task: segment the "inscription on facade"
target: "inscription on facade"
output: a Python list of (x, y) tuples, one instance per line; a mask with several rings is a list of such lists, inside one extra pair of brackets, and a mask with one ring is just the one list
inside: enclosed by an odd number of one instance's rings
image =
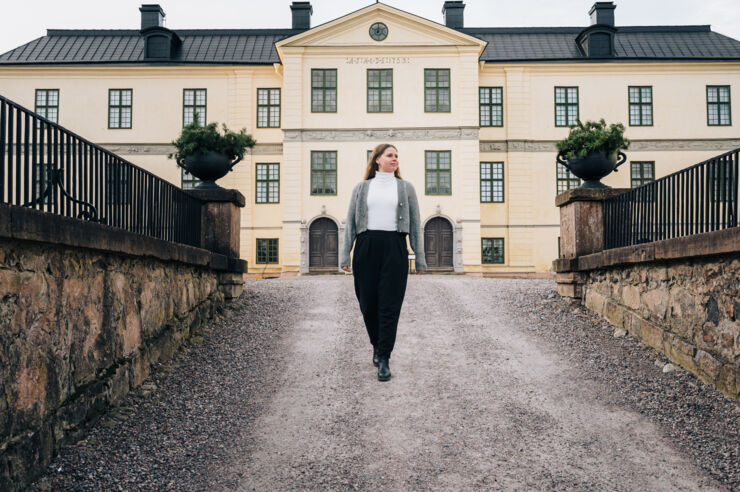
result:
[(348, 64), (407, 64), (411, 63), (410, 57), (389, 57), (370, 56), (366, 57), (345, 57), (345, 63)]

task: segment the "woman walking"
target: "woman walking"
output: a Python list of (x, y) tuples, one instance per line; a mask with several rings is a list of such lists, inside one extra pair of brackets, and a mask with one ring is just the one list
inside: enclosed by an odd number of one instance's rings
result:
[[(395, 343), (398, 321), (406, 287), (408, 271), (408, 250), (406, 244), (407, 234), (416, 257), (416, 270), (419, 275), (426, 269), (418, 203), (414, 186), (400, 177), (397, 148), (390, 144), (381, 144), (374, 149), (368, 162), (364, 179), (354, 187), (348, 211), (344, 241), (340, 257), (340, 267), (347, 272), (353, 271), (355, 291), (373, 350), (373, 364), (378, 367), (378, 381), (388, 381), (391, 377), (389, 359)], [(355, 240), (354, 253), (350, 271), (350, 251)]]

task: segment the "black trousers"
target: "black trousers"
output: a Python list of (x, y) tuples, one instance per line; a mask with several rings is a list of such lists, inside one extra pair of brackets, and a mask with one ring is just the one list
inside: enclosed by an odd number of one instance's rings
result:
[(352, 265), (355, 289), (370, 341), (377, 350), (380, 357), (390, 357), (395, 343), (398, 321), (406, 288), (408, 273), (408, 252), (406, 244), (406, 234), (393, 231), (367, 230), (357, 236), (355, 245)]

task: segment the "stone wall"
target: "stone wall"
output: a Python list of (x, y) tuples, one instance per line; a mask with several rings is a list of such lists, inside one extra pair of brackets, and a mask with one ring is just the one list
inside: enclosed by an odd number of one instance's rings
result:
[(14, 489), (24, 481), (24, 472), (34, 463), (41, 467), (48, 463), (59, 446), (74, 438), (89, 420), (119, 400), (148, 377), (152, 364), (170, 358), (181, 342), (222, 304), (223, 295), (218, 288), (218, 273), (206, 267), (143, 257), (138, 257), (25, 241), (0, 239), (0, 397), (0, 490)]
[(238, 250), (238, 229), (232, 227), (245, 200), (241, 194), (221, 189), (201, 198), (209, 215), (202, 225), (201, 248), (168, 242), (103, 225), (0, 203), (0, 490), (20, 491), (48, 464), (61, 445), (78, 440), (90, 422), (147, 378), (154, 363), (169, 359), (185, 339), (220, 308), (225, 300), (239, 296), (247, 264), (221, 245)]
[(710, 257), (616, 266), (594, 270), (585, 273), (583, 289), (585, 305), (683, 367), (693, 372), (728, 395), (737, 398), (740, 391), (740, 253)]
[(624, 247), (603, 250), (603, 200), (625, 190), (576, 188), (558, 195), (556, 201), (561, 217), (561, 257), (553, 261), (558, 292), (565, 297), (581, 300), (588, 308), (604, 317), (619, 329), (631, 334), (731, 397), (740, 398), (740, 312), (740, 226)]
[(0, 239), (0, 397), (0, 490), (12, 490), (20, 486), (28, 469), (46, 465), (60, 445), (75, 439), (87, 422), (123, 397), (147, 377), (153, 364), (171, 357), (183, 340), (223, 303), (223, 295), (218, 288), (218, 273), (206, 267), (142, 257), (137, 257), (24, 241)]

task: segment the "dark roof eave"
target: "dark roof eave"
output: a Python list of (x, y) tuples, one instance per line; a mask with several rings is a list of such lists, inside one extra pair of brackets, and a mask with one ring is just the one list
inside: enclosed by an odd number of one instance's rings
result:
[(188, 62), (184, 61), (154, 62), (153, 61), (131, 62), (108, 62), (104, 61), (86, 62), (5, 62), (0, 59), (0, 66), (58, 66), (62, 65), (67, 66), (99, 66), (103, 65), (108, 66), (125, 66), (129, 67), (140, 66), (191, 66), (195, 65), (214, 66), (219, 66), (223, 65), (232, 66), (271, 66), (275, 63), (280, 63), (279, 61), (273, 62), (249, 62), (227, 61), (215, 61), (211, 62), (199, 61)]
[(716, 62), (720, 61), (735, 62), (740, 62), (740, 57), (732, 58), (710, 58), (706, 57), (690, 58), (671, 58), (637, 57), (612, 57), (608, 58), (552, 58), (530, 59), (486, 59), (480, 58), (479, 61), (483, 61), (487, 63), (527, 63), (550, 62), (567, 62), (572, 63), (577, 62), (592, 63), (615, 62)]

